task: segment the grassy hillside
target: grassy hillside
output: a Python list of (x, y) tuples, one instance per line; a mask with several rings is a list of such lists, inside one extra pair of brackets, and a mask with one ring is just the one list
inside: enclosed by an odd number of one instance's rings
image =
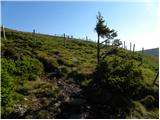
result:
[[(107, 56), (99, 66), (97, 66), (96, 57), (96, 43), (88, 41), (84, 41), (76, 39), (66, 39), (67, 46), (64, 48), (64, 38), (40, 34), (34, 34), (26, 32), (22, 32), (9, 29), (6, 29), (6, 35), (7, 41), (2, 38), (1, 47), (1, 65), (2, 103), (1, 114), (3, 118), (158, 118), (159, 114), (159, 108), (158, 104), (159, 100), (159, 83), (158, 78), (154, 85), (153, 83), (156, 77), (158, 66), (158, 57), (151, 57), (145, 56), (143, 64), (141, 64), (141, 55), (138, 53), (131, 53), (128, 51), (121, 48), (109, 47), (107, 50)], [(101, 48), (101, 54), (104, 55), (104, 48)]]
[(154, 49), (150, 49), (144, 50), (144, 53), (149, 55), (158, 56), (159, 56), (159, 48), (152, 48)]

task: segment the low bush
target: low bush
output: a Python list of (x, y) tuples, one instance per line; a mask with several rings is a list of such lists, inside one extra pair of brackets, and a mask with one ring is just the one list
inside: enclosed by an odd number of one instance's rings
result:
[(17, 58), (16, 55), (17, 51), (15, 49), (11, 48), (6, 48), (8, 49), (3, 50), (5, 49), (1, 50), (5, 52), (4, 53), (3, 55), (6, 57), (4, 58), (16, 59)]
[(139, 93), (139, 91), (143, 85), (143, 79), (141, 69), (138, 68), (134, 63), (134, 61), (130, 61), (120, 58), (122, 57), (112, 56), (114, 57), (107, 58), (107, 61), (103, 61), (97, 68), (97, 70), (95, 74), (95, 82), (104, 86), (105, 85), (107, 89), (111, 90), (111, 91), (120, 93), (126, 96), (128, 96), (132, 97)]
[(15, 60), (9, 59), (7, 59), (2, 57), (1, 61), (2, 69), (3, 70), (4, 70), (11, 74), (15, 74), (13, 73), (15, 72), (17, 68), (16, 69), (16, 65), (14, 61)]
[(36, 59), (32, 58), (28, 58), (24, 57), (23, 60), (19, 60), (15, 61), (16, 67), (17, 68), (15, 72), (16, 75), (20, 76), (25, 79), (31, 79), (29, 80), (33, 79), (36, 79), (36, 75), (37, 77), (42, 71), (43, 73), (43, 64), (39, 61)]
[(15, 87), (14, 83), (14, 79), (10, 76), (8, 72), (4, 70), (2, 70), (1, 73), (2, 77), (1, 75), (1, 99), (2, 97), (1, 105), (3, 106), (12, 104), (12, 100), (14, 89), (14, 85)]
[(45, 53), (41, 53), (37, 55), (37, 57), (43, 64), (45, 72), (52, 72), (57, 69), (58, 65), (56, 60), (54, 58), (50, 57), (46, 54)]
[(45, 119), (50, 118), (50, 116), (49, 111), (45, 110), (40, 110), (36, 115), (36, 119)]

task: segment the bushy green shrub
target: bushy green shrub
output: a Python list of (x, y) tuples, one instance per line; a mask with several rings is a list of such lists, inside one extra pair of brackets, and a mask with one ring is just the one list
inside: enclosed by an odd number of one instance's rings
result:
[(69, 71), (67, 67), (61, 67), (60, 70), (64, 75), (68, 73)]
[(9, 105), (12, 103), (12, 98), (14, 90), (14, 85), (15, 87), (14, 83), (14, 79), (10, 76), (8, 72), (4, 70), (2, 70), (1, 73), (1, 97), (2, 99), (1, 104), (2, 106)]
[(50, 116), (49, 111), (45, 110), (41, 110), (37, 113), (36, 118), (39, 119), (45, 119), (50, 118)]
[(41, 62), (37, 60), (38, 59), (24, 57), (23, 60), (19, 60), (15, 61), (16, 67), (17, 68), (15, 73), (16, 75), (20, 75), (21, 77), (25, 77), (26, 79), (30, 78), (30, 79), (34, 78), (35, 80), (36, 76), (38, 76), (43, 70), (43, 66)]
[(134, 60), (140, 61), (141, 59), (141, 54), (134, 52), (135, 53), (126, 50), (122, 48), (108, 48), (107, 50), (107, 54), (110, 55), (115, 55), (120, 57), (125, 58), (129, 60), (129, 59)]
[(146, 114), (146, 110), (144, 106), (139, 102), (138, 101), (134, 101), (133, 104), (134, 110), (132, 111), (133, 117), (140, 118), (144, 118), (144, 117)]
[(28, 45), (30, 46), (28, 47), (36, 48), (40, 48), (42, 46), (42, 42), (41, 41), (31, 40), (30, 40)]
[(16, 55), (17, 51), (13, 48), (8, 48), (4, 50), (3, 48), (4, 54), (3, 55), (7, 58), (16, 59), (17, 58)]
[(57, 63), (60, 65), (64, 65), (65, 61), (64, 60), (59, 58), (58, 60), (57, 58)]
[(99, 84), (99, 83), (104, 86), (104, 85), (110, 90), (114, 92), (117, 92), (122, 94), (126, 96), (130, 96), (131, 97), (137, 95), (139, 91), (143, 85), (143, 83), (142, 85), (143, 79), (141, 69), (140, 69), (135, 65), (134, 61), (129, 60), (125, 59), (120, 58), (122, 57), (113, 56), (112, 57), (108, 57), (106, 61), (101, 62), (99, 66), (98, 65), (96, 73), (95, 79), (96, 77), (95, 81)]
[(13, 74), (16, 70), (16, 66), (14, 60), (3, 58), (1, 60), (2, 69), (6, 71), (11, 74)]
[(52, 57), (51, 57), (44, 53), (39, 53), (37, 56), (39, 60), (43, 63), (45, 71), (48, 72), (53, 72), (56, 68), (57, 70), (58, 65), (56, 60)]

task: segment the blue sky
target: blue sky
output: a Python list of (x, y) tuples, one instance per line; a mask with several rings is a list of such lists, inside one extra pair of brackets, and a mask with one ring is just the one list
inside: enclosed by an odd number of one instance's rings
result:
[(69, 35), (73, 35), (74, 37), (81, 38), (85, 38), (86, 35), (94, 41), (97, 40), (97, 36), (94, 30), (96, 23), (96, 16), (99, 10), (105, 18), (107, 24), (111, 29), (115, 29), (118, 33), (118, 37), (123, 41), (125, 41), (129, 49), (129, 42), (136, 43), (136, 50), (140, 50), (143, 46), (145, 49), (159, 47), (158, 40), (159, 35), (158, 32), (158, 0), (148, 0), (148, 2), (131, 2), (121, 1), (107, 2), (103, 1), (99, 2), (91, 1), (93, 2), (87, 2), (81, 1), (75, 2), (71, 1), (69, 2), (65, 1), (61, 2), (51, 1), (46, 2), (44, 1), (26, 1), (21, 2), (11, 1), (3, 1), (1, 5), (2, 13), (2, 24), (6, 27), (23, 31), (31, 31), (35, 28), (37, 32), (48, 34), (61, 34), (65, 33)]

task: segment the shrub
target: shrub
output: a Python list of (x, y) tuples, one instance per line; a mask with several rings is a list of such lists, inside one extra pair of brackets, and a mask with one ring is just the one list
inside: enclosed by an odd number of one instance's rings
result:
[(60, 69), (63, 74), (67, 74), (69, 71), (67, 67), (61, 67)]
[(14, 90), (14, 85), (15, 87), (14, 83), (14, 79), (9, 75), (7, 71), (3, 70), (2, 69), (1, 76), (2, 74), (1, 79), (1, 91), (2, 105), (3, 106), (12, 104), (12, 97)]
[(4, 70), (11, 74), (13, 74), (16, 70), (16, 66), (14, 61), (10, 59), (2, 58), (1, 61), (3, 71)]
[(46, 54), (44, 53), (40, 53), (39, 55), (38, 53), (38, 58), (43, 64), (46, 72), (53, 72), (56, 68), (57, 70), (58, 65), (55, 59), (50, 57)]
[(39, 119), (45, 119), (50, 118), (50, 116), (49, 111), (45, 110), (41, 110), (37, 113), (36, 118)]
[(19, 75), (24, 78), (27, 79), (29, 78), (32, 79), (34, 78), (35, 80), (36, 76), (38, 76), (43, 70), (43, 66), (41, 62), (37, 60), (38, 59), (24, 57), (23, 60), (19, 60), (15, 61), (16, 67), (17, 68), (15, 73), (17, 74), (15, 75)]
[(11, 48), (6, 48), (8, 49), (4, 50), (4, 54), (3, 54), (6, 58), (17, 59), (16, 55), (17, 51), (15, 49)]
[(33, 95), (34, 93), (37, 98), (48, 97), (48, 98), (55, 97), (56, 98), (58, 94), (59, 91), (58, 90), (57, 86), (53, 84), (47, 83), (41, 83), (35, 86), (35, 90), (33, 92), (32, 90)]
[(97, 68), (95, 79), (95, 81), (99, 84), (104, 86), (104, 84), (107, 88), (108, 89), (114, 92), (117, 92), (123, 94), (123, 95), (132, 97), (139, 93), (139, 91), (143, 85), (143, 83), (142, 85), (143, 79), (141, 69), (140, 69), (135, 65), (134, 61), (131, 61), (123, 59), (119, 57), (114, 57), (116, 56), (109, 58), (107, 59), (109, 60), (105, 61), (101, 62), (101, 63)]
[(65, 64), (64, 60), (59, 58), (58, 60), (57, 58), (57, 63), (60, 65), (64, 65)]
[(142, 118), (143, 116), (143, 119), (146, 114), (146, 110), (144, 106), (139, 102), (138, 101), (134, 101), (133, 104), (133, 109), (134, 107), (133, 113), (132, 113), (134, 117)]
[(31, 40), (29, 42), (29, 46), (33, 48), (40, 48), (42, 46), (42, 42), (41, 41)]
[(28, 80), (32, 81), (37, 79), (39, 77), (35, 74), (30, 74)]

